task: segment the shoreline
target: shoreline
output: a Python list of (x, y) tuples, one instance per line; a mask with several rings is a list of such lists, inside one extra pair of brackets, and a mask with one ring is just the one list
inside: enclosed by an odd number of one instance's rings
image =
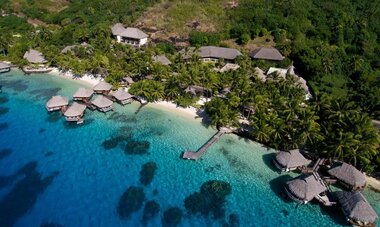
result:
[(57, 68), (55, 68), (50, 72), (46, 74), (48, 74), (58, 77), (70, 80), (75, 81), (84, 85), (89, 86), (87, 87), (92, 87), (99, 83), (101, 80), (94, 77), (94, 75), (90, 74), (86, 74), (81, 77), (75, 78), (73, 73), (71, 71), (63, 72)]
[(366, 179), (368, 185), (372, 187), (372, 188), (376, 190), (377, 194), (378, 193), (380, 192), (380, 181), (375, 178), (371, 177), (367, 175), (365, 175)]

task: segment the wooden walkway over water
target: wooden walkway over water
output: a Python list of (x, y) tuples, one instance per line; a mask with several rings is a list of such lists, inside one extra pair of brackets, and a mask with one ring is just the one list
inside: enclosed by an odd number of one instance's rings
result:
[(198, 160), (208, 149), (210, 147), (216, 142), (218, 141), (223, 134), (231, 132), (232, 131), (226, 128), (221, 128), (218, 132), (205, 143), (197, 152), (191, 151), (185, 151), (183, 154), (183, 158), (185, 159), (194, 160)]

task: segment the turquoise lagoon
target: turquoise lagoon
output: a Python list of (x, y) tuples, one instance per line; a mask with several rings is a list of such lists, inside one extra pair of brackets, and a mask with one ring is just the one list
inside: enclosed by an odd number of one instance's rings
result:
[[(276, 172), (270, 164), (274, 151), (259, 144), (234, 135), (225, 135), (197, 162), (180, 159), (180, 155), (185, 150), (196, 150), (217, 131), (213, 128), (202, 124), (201, 119), (194, 119), (169, 110), (158, 109), (148, 105), (141, 108), (137, 102), (123, 107), (115, 104), (115, 111), (106, 114), (87, 110), (85, 116), (85, 124), (80, 126), (69, 124), (58, 114), (48, 114), (44, 106), (47, 100), (53, 95), (58, 94), (70, 97), (78, 87), (83, 85), (78, 82), (49, 75), (39, 75), (25, 76), (17, 70), (0, 75), (0, 83), (3, 87), (0, 97), (0, 226), (39, 226), (43, 224), (58, 224), (64, 226), (154, 226), (169, 225), (163, 222), (165, 211), (175, 206), (183, 212), (178, 226), (338, 226), (347, 224), (339, 210), (322, 208), (317, 203), (297, 207), (295, 203), (284, 199), (281, 195), (284, 182), (292, 176)], [(232, 189), (231, 194), (226, 197), (224, 205), (225, 216), (216, 217), (202, 213), (194, 214), (187, 212), (183, 202), (189, 195), (200, 191), (202, 184), (210, 180), (221, 180), (229, 183)], [(133, 185), (140, 190), (140, 205), (127, 216), (121, 217), (118, 212), (119, 201), (125, 191)], [(145, 186), (139, 182), (141, 166), (148, 162), (154, 162), (157, 167), (152, 182)], [(154, 200), (160, 208), (158, 213), (143, 222), (144, 204), (150, 200)], [(380, 214), (380, 195), (366, 188), (364, 193), (376, 211)], [(141, 197), (141, 190), (145, 196)]]

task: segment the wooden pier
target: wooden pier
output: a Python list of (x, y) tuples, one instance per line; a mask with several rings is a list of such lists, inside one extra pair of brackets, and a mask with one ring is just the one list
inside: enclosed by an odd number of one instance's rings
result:
[(218, 132), (205, 143), (197, 152), (189, 151), (185, 151), (183, 154), (183, 158), (185, 159), (194, 160), (198, 160), (208, 149), (210, 147), (216, 142), (218, 141), (223, 134), (231, 132), (229, 129), (225, 128), (221, 128)]

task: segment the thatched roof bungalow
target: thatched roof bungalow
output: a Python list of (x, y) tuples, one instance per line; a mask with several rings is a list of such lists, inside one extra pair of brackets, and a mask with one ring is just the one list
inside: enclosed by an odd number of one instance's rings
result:
[(93, 91), (93, 90), (81, 87), (74, 93), (73, 98), (73, 100), (83, 101), (88, 100), (90, 99), (94, 92)]
[(60, 96), (53, 96), (46, 104), (46, 109), (50, 112), (58, 110), (62, 110), (66, 108), (68, 105), (68, 99), (64, 97)]
[(47, 61), (41, 52), (38, 51), (33, 49), (31, 49), (25, 53), (23, 57), (30, 63), (35, 64), (43, 64), (47, 62)]
[(311, 163), (311, 160), (306, 159), (301, 153), (299, 149), (293, 149), (295, 150), (285, 151), (280, 151), (273, 160), (273, 162), (275, 165), (279, 170), (288, 172), (289, 171), (305, 167)]
[(92, 103), (99, 111), (103, 112), (107, 112), (113, 109), (113, 102), (105, 97), (101, 95), (100, 95), (96, 97), (96, 98)]
[(112, 34), (117, 40), (117, 42), (131, 45), (136, 47), (140, 47), (144, 45), (148, 42), (148, 35), (139, 29), (137, 28), (129, 27), (125, 28), (121, 23), (114, 24), (111, 29), (112, 33)]
[(83, 119), (82, 119), (84, 112), (86, 108), (86, 105), (80, 104), (76, 102), (74, 102), (65, 112), (64, 114), (66, 121), (73, 122), (83, 122)]
[(100, 81), (97, 85), (94, 86), (93, 90), (98, 94), (108, 94), (112, 88), (112, 85), (104, 81)]
[(302, 175), (294, 179), (287, 182), (285, 187), (285, 191), (288, 196), (292, 199), (299, 203), (306, 203), (319, 196), (319, 195), (327, 190), (326, 186), (314, 175), (313, 174), (311, 175)]
[(360, 192), (353, 192), (339, 191), (335, 193), (335, 194), (340, 204), (345, 215), (350, 223), (355, 226), (375, 226), (375, 223), (378, 218), (378, 216), (371, 206), (365, 198)]
[(163, 65), (170, 65), (171, 63), (171, 61), (164, 55), (157, 55), (152, 57), (154, 62), (157, 63), (159, 63)]
[(250, 56), (254, 59), (259, 59), (273, 61), (282, 61), (284, 58), (280, 52), (275, 48), (269, 47), (262, 47), (253, 51)]
[(4, 62), (0, 61), (0, 73), (9, 72), (11, 67), (10, 65)]
[(126, 103), (131, 103), (132, 101), (133, 96), (129, 93), (123, 89), (119, 89), (119, 90), (111, 92), (111, 95), (114, 97), (116, 101), (123, 105), (128, 104)]
[(363, 189), (366, 185), (366, 180), (365, 175), (358, 170), (353, 166), (349, 164), (342, 162), (335, 162), (332, 167), (328, 170), (328, 173), (333, 177), (339, 180), (340, 183), (352, 190), (359, 190)]
[(267, 78), (263, 70), (257, 67), (255, 67), (254, 70), (254, 75), (256, 75), (261, 81), (265, 82)]

